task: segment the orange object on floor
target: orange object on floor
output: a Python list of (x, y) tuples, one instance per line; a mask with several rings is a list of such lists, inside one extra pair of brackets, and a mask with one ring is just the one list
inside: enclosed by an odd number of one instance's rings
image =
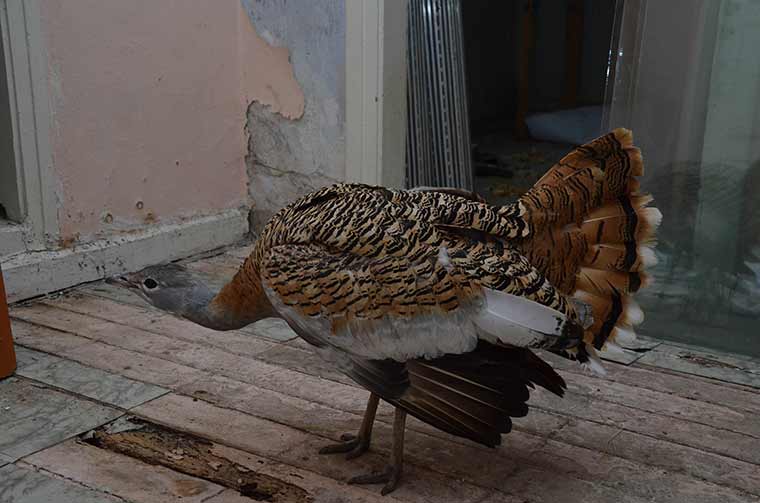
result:
[(7, 303), (2, 272), (2, 268), (0, 266), (0, 379), (10, 375), (16, 370), (16, 360), (12, 337)]

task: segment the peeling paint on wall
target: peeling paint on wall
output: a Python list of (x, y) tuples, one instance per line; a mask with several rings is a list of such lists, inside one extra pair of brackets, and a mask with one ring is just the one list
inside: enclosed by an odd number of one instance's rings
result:
[(246, 104), (256, 102), (266, 106), (270, 112), (279, 114), (288, 119), (298, 119), (302, 117), (304, 112), (304, 94), (295, 77), (290, 58), (289, 50), (285, 47), (276, 47), (262, 38), (255, 30), (241, 2), (239, 20), (239, 47), (241, 62), (241, 77), (243, 98)]
[[(238, 29), (242, 12), (239, 3), (198, 0), (167, 0), (157, 9), (152, 0), (132, 0), (128, 2), (94, 2), (90, 0), (50, 0), (40, 3), (41, 24), (49, 68), (48, 83), (51, 100), (51, 143), (53, 167), (61, 182), (59, 217), (62, 242), (74, 244), (139, 230), (159, 224), (177, 222), (248, 205), (245, 135), (243, 129), (247, 102), (243, 99), (240, 42), (244, 33)], [(298, 114), (298, 105), (279, 97), (283, 111)]]
[(299, 120), (289, 120), (262, 101), (256, 100), (249, 104), (247, 116), (247, 128), (250, 135), (247, 158), (250, 196), (255, 204), (253, 226), (260, 226), (277, 210), (295, 198), (312, 190), (345, 179), (345, 0), (322, 0), (318, 2), (308, 2), (280, 0), (240, 0), (255, 31), (269, 46), (287, 48), (290, 54), (290, 64), (303, 96), (303, 111)]
[(51, 99), (51, 145), (54, 170), (60, 181), (59, 221), (61, 242), (71, 246), (173, 222), (181, 222), (254, 203), (262, 215), (270, 214), (300, 194), (344, 178), (344, 104), (345, 0), (310, 2), (279, 0), (243, 0), (236, 2), (209, 2), (205, 0), (167, 0), (163, 9), (152, 9), (150, 0), (105, 3), (88, 0), (51, 0), (41, 3), (41, 21), (49, 67), (48, 86)]

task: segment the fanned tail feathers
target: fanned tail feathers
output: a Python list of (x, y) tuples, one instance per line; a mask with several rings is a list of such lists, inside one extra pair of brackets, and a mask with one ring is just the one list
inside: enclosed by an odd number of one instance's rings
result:
[(644, 171), (640, 150), (634, 146), (631, 132), (623, 128), (612, 132), (578, 148), (560, 161), (520, 201), (526, 219), (532, 227), (535, 238), (526, 240), (521, 247), (531, 260), (540, 265), (550, 281), (561, 289), (563, 293), (590, 307), (594, 321), (586, 329), (583, 341), (588, 345), (574, 355), (592, 367), (598, 367), (595, 350), (612, 349), (629, 344), (635, 339), (634, 327), (643, 321), (643, 312), (631, 295), (651, 283), (645, 269), (655, 265), (657, 261), (653, 248), (656, 243), (656, 232), (662, 218), (660, 211), (650, 205), (652, 196), (639, 194), (639, 183), (637, 179)]

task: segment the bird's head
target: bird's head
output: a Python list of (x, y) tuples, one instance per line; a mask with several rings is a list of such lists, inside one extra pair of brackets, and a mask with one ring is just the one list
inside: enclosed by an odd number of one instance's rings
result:
[(157, 308), (196, 322), (201, 322), (205, 314), (205, 310), (215, 294), (206, 284), (185, 268), (177, 264), (166, 264), (148, 267), (138, 272), (118, 276), (107, 279), (107, 283), (122, 286), (135, 293)]

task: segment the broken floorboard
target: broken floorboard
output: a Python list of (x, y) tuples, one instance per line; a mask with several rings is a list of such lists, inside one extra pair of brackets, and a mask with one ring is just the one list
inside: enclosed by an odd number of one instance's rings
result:
[[(212, 332), (156, 311), (110, 287), (95, 284), (55, 297), (12, 308), (14, 335), (27, 370), (12, 386), (37, 386), (44, 393), (65, 393), (97, 406), (111, 407), (169, 433), (213, 446), (214, 457), (202, 458), (215, 464), (222, 450), (227, 460), (301, 488), (317, 501), (381, 501), (376, 488), (345, 486), (344, 481), (352, 475), (381, 467), (390, 448), (391, 408), (381, 404), (371, 453), (350, 463), (341, 456), (317, 456), (317, 448), (358, 427), (368, 393), (319, 360), (282, 322), (269, 320), (236, 332)], [(569, 390), (564, 400), (540, 391), (532, 393), (530, 415), (515, 421), (515, 428), (497, 449), (487, 449), (410, 419), (407, 437), (407, 470), (401, 487), (384, 501), (460, 501), (513, 503), (517, 501), (672, 501), (719, 502), (760, 501), (760, 423), (760, 391), (727, 373), (702, 377), (643, 364), (641, 358), (630, 366), (607, 363), (607, 378), (590, 377), (574, 363), (543, 354), (568, 380)], [(188, 468), (164, 457), (146, 459), (128, 450), (113, 450), (76, 437), (80, 429), (9, 465), (60, 483), (76, 483), (108, 498), (117, 497), (132, 501), (169, 501), (197, 490), (210, 503), (251, 501), (239, 483)], [(209, 274), (229, 274), (245, 253), (230, 252), (200, 260), (191, 267)], [(73, 368), (80, 374), (123, 377), (113, 393), (81, 383), (62, 384)], [(154, 469), (155, 487), (142, 493), (134, 488), (138, 475)], [(105, 459), (111, 460), (114, 471), (102, 470)], [(119, 475), (134, 483), (113, 481)], [(30, 409), (30, 415), (52, 413)], [(100, 424), (88, 428), (104, 431)]]

